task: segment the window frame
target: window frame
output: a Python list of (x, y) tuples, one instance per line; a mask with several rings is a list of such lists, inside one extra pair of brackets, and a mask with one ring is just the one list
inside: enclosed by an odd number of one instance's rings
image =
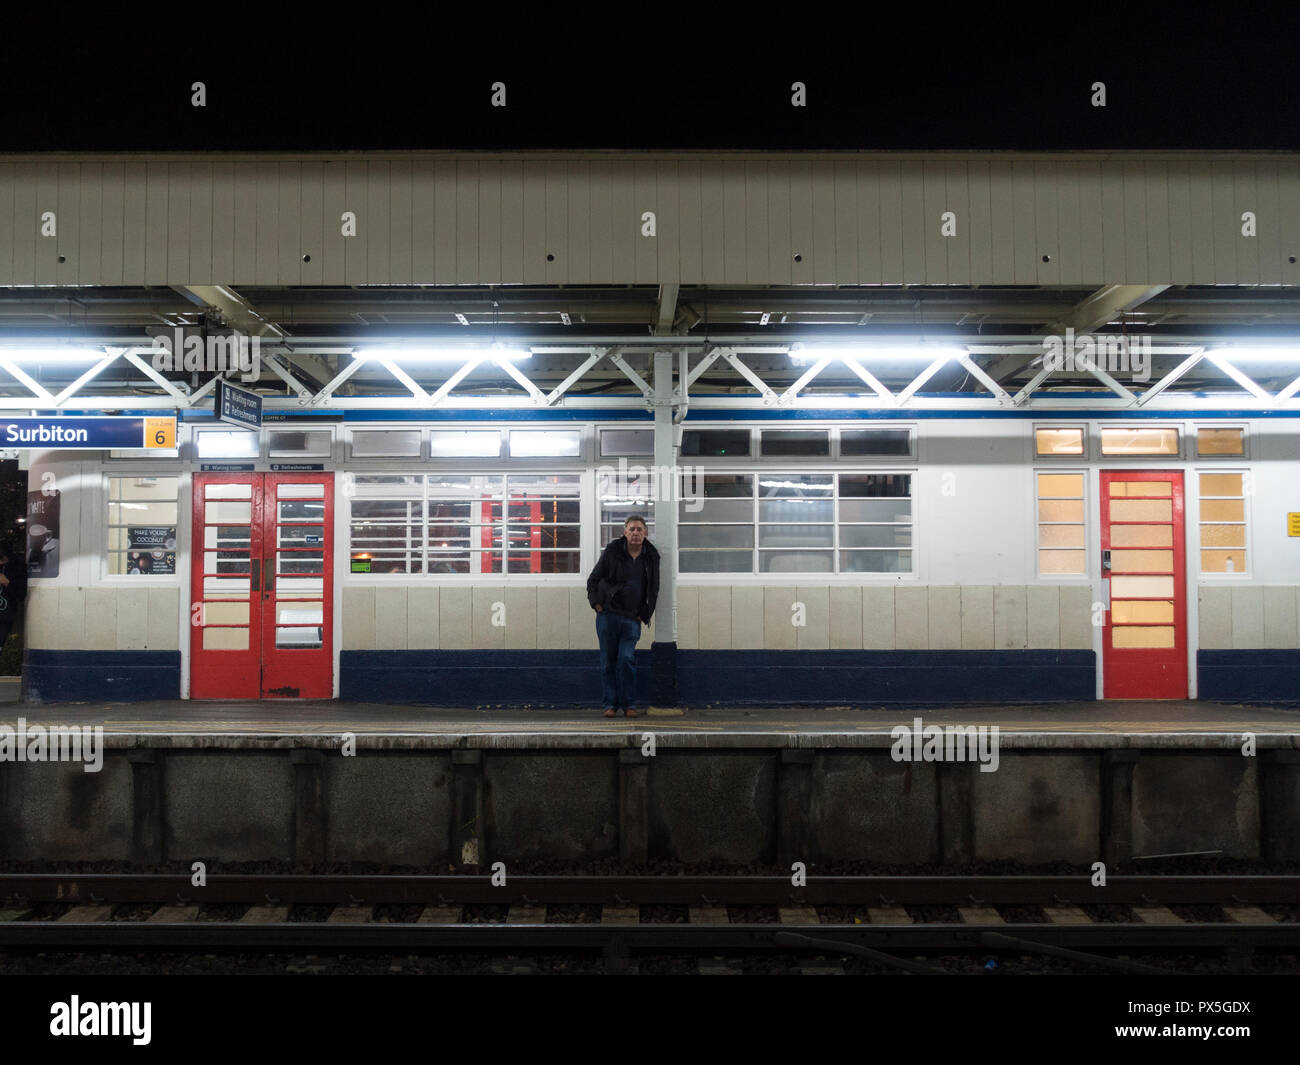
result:
[[(869, 466), (845, 468), (822, 457), (817, 465), (769, 464), (764, 469), (734, 461), (728, 467), (707, 468), (706, 475), (754, 476), (750, 527), (754, 530), (750, 570), (733, 572), (700, 572), (681, 569), (680, 531), (684, 523), (679, 513), (678, 581), (703, 584), (761, 584), (825, 582), (838, 585), (850, 584), (895, 583), (919, 580), (918, 506), (917, 483), (919, 468), (915, 462), (905, 468)], [(811, 548), (807, 550), (830, 550), (833, 569), (827, 571), (762, 571), (760, 567), (760, 532), (763, 525), (759, 518), (762, 498), (757, 478), (784, 473), (830, 476), (832, 484), (832, 540), (828, 548)], [(904, 497), (878, 497), (882, 499), (906, 498), (910, 504), (911, 544), (906, 548), (864, 548), (860, 550), (892, 550), (909, 552), (911, 566), (908, 571), (845, 571), (840, 569), (840, 551), (856, 549), (841, 547), (840, 475), (854, 476), (875, 475), (909, 477), (909, 494)], [(849, 525), (896, 525), (901, 523), (850, 522)]]
[[(1031, 463), (1046, 462), (1075, 463), (1091, 461), (1092, 442), (1088, 423), (1084, 421), (1074, 422), (1036, 422), (1032, 422), (1029, 440)], [(1082, 452), (1078, 454), (1047, 454), (1039, 453), (1037, 445), (1037, 433), (1040, 429), (1047, 430), (1078, 429), (1082, 434)], [(1097, 447), (1100, 448), (1100, 432), (1098, 432)]]
[[(431, 467), (423, 462), (417, 470), (410, 467), (411, 459), (405, 459), (406, 467), (369, 468), (349, 472), (370, 476), (406, 476), (418, 478), (418, 485), (391, 487), (411, 489), (408, 494), (370, 495), (353, 490), (345, 493), (346, 506), (342, 511), (341, 531), (347, 536), (342, 551), (335, 552), (346, 561), (345, 579), (391, 583), (460, 585), (489, 582), (513, 582), (570, 583), (585, 578), (587, 521), (585, 513), (587, 500), (586, 479), (580, 469), (554, 470), (488, 468), (478, 465), (468, 468)], [(578, 521), (556, 524), (578, 530), (578, 546), (571, 548), (547, 549), (549, 553), (578, 552), (578, 570), (571, 572), (537, 573), (500, 572), (428, 573), (430, 559), (428, 531), (430, 522), (429, 511), (428, 478), (439, 477), (450, 473), (471, 477), (501, 478), (508, 496), (511, 478), (576, 477), (577, 490), (570, 498), (577, 501), (579, 509)], [(420, 504), (419, 526), (421, 533), (418, 553), (422, 568), (417, 572), (357, 573), (351, 570), (354, 537), (353, 503), (359, 499), (416, 502)], [(506, 567), (510, 556), (508, 548), (503, 549)], [(483, 525), (470, 523), (466, 528), (479, 529)], [(508, 519), (503, 517), (499, 522), (503, 529)], [(468, 550), (486, 553), (471, 546)]]
[[(1191, 467), (1196, 483), (1196, 551), (1194, 577), (1199, 582), (1252, 582), (1256, 554), (1253, 539), (1254, 522), (1250, 500), (1254, 494), (1247, 490), (1247, 478), (1253, 476), (1254, 470), (1244, 462), (1241, 456), (1229, 456), (1237, 460), (1236, 468), (1203, 468), (1198, 464)], [(1229, 572), (1206, 571), (1202, 569), (1201, 551), (1214, 550), (1223, 548), (1205, 547), (1202, 541), (1202, 526), (1206, 523), (1202, 516), (1202, 499), (1233, 499), (1239, 497), (1203, 496), (1201, 490), (1201, 478), (1202, 474), (1240, 474), (1243, 479), (1241, 500), (1242, 506), (1245, 545), (1242, 549), (1247, 555), (1245, 570)], [(1209, 522), (1209, 524), (1239, 524), (1235, 522)]]
[[(1190, 435), (1193, 439), (1191, 461), (1198, 463), (1205, 462), (1243, 463), (1250, 460), (1250, 435), (1249, 426), (1246, 422), (1216, 423), (1198, 423), (1193, 423)], [(1212, 453), (1202, 454), (1199, 449), (1199, 434), (1202, 429), (1212, 430), (1217, 429), (1233, 429), (1240, 430), (1242, 435), (1242, 452), (1238, 454), (1216, 454)]]
[[(1076, 460), (1072, 467), (1061, 467), (1039, 468), (1036, 464), (1031, 467), (1033, 504), (1031, 514), (1034, 532), (1034, 570), (1037, 581), (1058, 584), (1078, 584), (1091, 583), (1093, 566), (1093, 543), (1091, 519), (1090, 490), (1094, 482), (1092, 475), (1094, 467), (1081, 463), (1083, 456), (1070, 456)], [(1054, 475), (1079, 474), (1082, 479), (1082, 499), (1084, 551), (1085, 558), (1083, 571), (1079, 573), (1044, 573), (1041, 568), (1041, 551), (1046, 550), (1076, 550), (1072, 548), (1044, 548), (1041, 542), (1041, 527), (1043, 523), (1039, 517), (1039, 506), (1041, 499), (1039, 488), (1039, 478), (1041, 474)], [(1065, 499), (1074, 497), (1046, 497), (1050, 499)], [(1071, 522), (1050, 524), (1077, 524)]]
[[(159, 471), (152, 467), (134, 469), (102, 468), (100, 472), (99, 493), (97, 512), (103, 519), (98, 545), (95, 583), (100, 584), (122, 584), (129, 587), (152, 585), (172, 586), (188, 580), (190, 553), (188, 546), (184, 547), (189, 535), (187, 512), (181, 501), (183, 494), (188, 500), (191, 489), (190, 480), (179, 468)], [(176, 481), (176, 549), (175, 572), (143, 574), (111, 573), (109, 565), (111, 530), (115, 528), (127, 528), (124, 524), (113, 525), (108, 521), (110, 506), (121, 501), (112, 498), (112, 480), (147, 477), (168, 478)]]
[[(1148, 422), (1143, 418), (1119, 423), (1098, 420), (1096, 424), (1096, 460), (1099, 465), (1138, 463), (1157, 465), (1186, 462), (1188, 432), (1186, 423), (1178, 421)], [(1135, 427), (1144, 430), (1170, 430), (1176, 433), (1177, 446), (1175, 452), (1166, 454), (1107, 454), (1104, 449), (1104, 433), (1110, 430), (1125, 430), (1132, 431)]]

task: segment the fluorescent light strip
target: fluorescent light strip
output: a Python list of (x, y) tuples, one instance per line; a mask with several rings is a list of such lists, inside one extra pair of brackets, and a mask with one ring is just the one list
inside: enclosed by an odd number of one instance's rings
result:
[(6, 348), (0, 345), (0, 359), (5, 359), (20, 365), (62, 364), (95, 362), (105, 358), (107, 353), (101, 349), (80, 349), (65, 347), (31, 348)]
[(360, 361), (424, 362), (462, 364), (476, 358), (515, 362), (530, 359), (533, 353), (527, 350), (502, 348), (467, 348), (408, 347), (394, 346), (356, 349), (352, 353), (352, 357)]
[(1289, 362), (1300, 361), (1300, 346), (1263, 347), (1223, 347), (1207, 348), (1205, 354), (1209, 356), (1218, 356), (1232, 363), (1243, 362)]
[(847, 362), (898, 361), (934, 361), (939, 359), (956, 360), (966, 353), (964, 348), (932, 345), (898, 346), (872, 345), (841, 346), (796, 344), (790, 348), (788, 353), (793, 365), (804, 365), (827, 357)]

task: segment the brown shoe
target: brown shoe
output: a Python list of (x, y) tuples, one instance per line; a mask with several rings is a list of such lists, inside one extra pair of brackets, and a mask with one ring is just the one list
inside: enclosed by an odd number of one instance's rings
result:
[(617, 716), (617, 710), (611, 706), (604, 711), (604, 717), (609, 718), (613, 718)]
[(625, 711), (625, 716), (630, 717), (636, 717), (640, 716), (639, 712), (635, 709), (631, 708), (627, 708)]

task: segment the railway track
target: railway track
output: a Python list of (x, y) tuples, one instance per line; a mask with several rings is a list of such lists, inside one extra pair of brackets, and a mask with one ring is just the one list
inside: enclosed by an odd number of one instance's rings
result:
[(212, 875), (200, 889), (184, 875), (0, 874), (0, 949), (89, 950), (561, 951), (598, 951), (617, 970), (639, 954), (783, 952), (866, 957), (892, 968), (921, 972), (940, 971), (916, 955), (1012, 952), (1047, 955), (1105, 969), (1154, 973), (1170, 971), (1116, 953), (1283, 950), (1300, 949), (1300, 876), (1112, 877), (1102, 889), (1081, 877), (818, 877), (795, 889), (786, 877), (512, 877), (497, 887), (485, 876)]

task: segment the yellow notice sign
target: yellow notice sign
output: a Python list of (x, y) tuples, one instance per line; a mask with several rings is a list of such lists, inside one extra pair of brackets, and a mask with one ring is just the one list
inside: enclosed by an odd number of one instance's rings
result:
[(144, 447), (148, 449), (174, 449), (176, 445), (176, 417), (145, 417), (144, 422)]
[(1287, 524), (1288, 536), (1293, 537), (1300, 537), (1300, 513), (1288, 512), (1287, 517)]

